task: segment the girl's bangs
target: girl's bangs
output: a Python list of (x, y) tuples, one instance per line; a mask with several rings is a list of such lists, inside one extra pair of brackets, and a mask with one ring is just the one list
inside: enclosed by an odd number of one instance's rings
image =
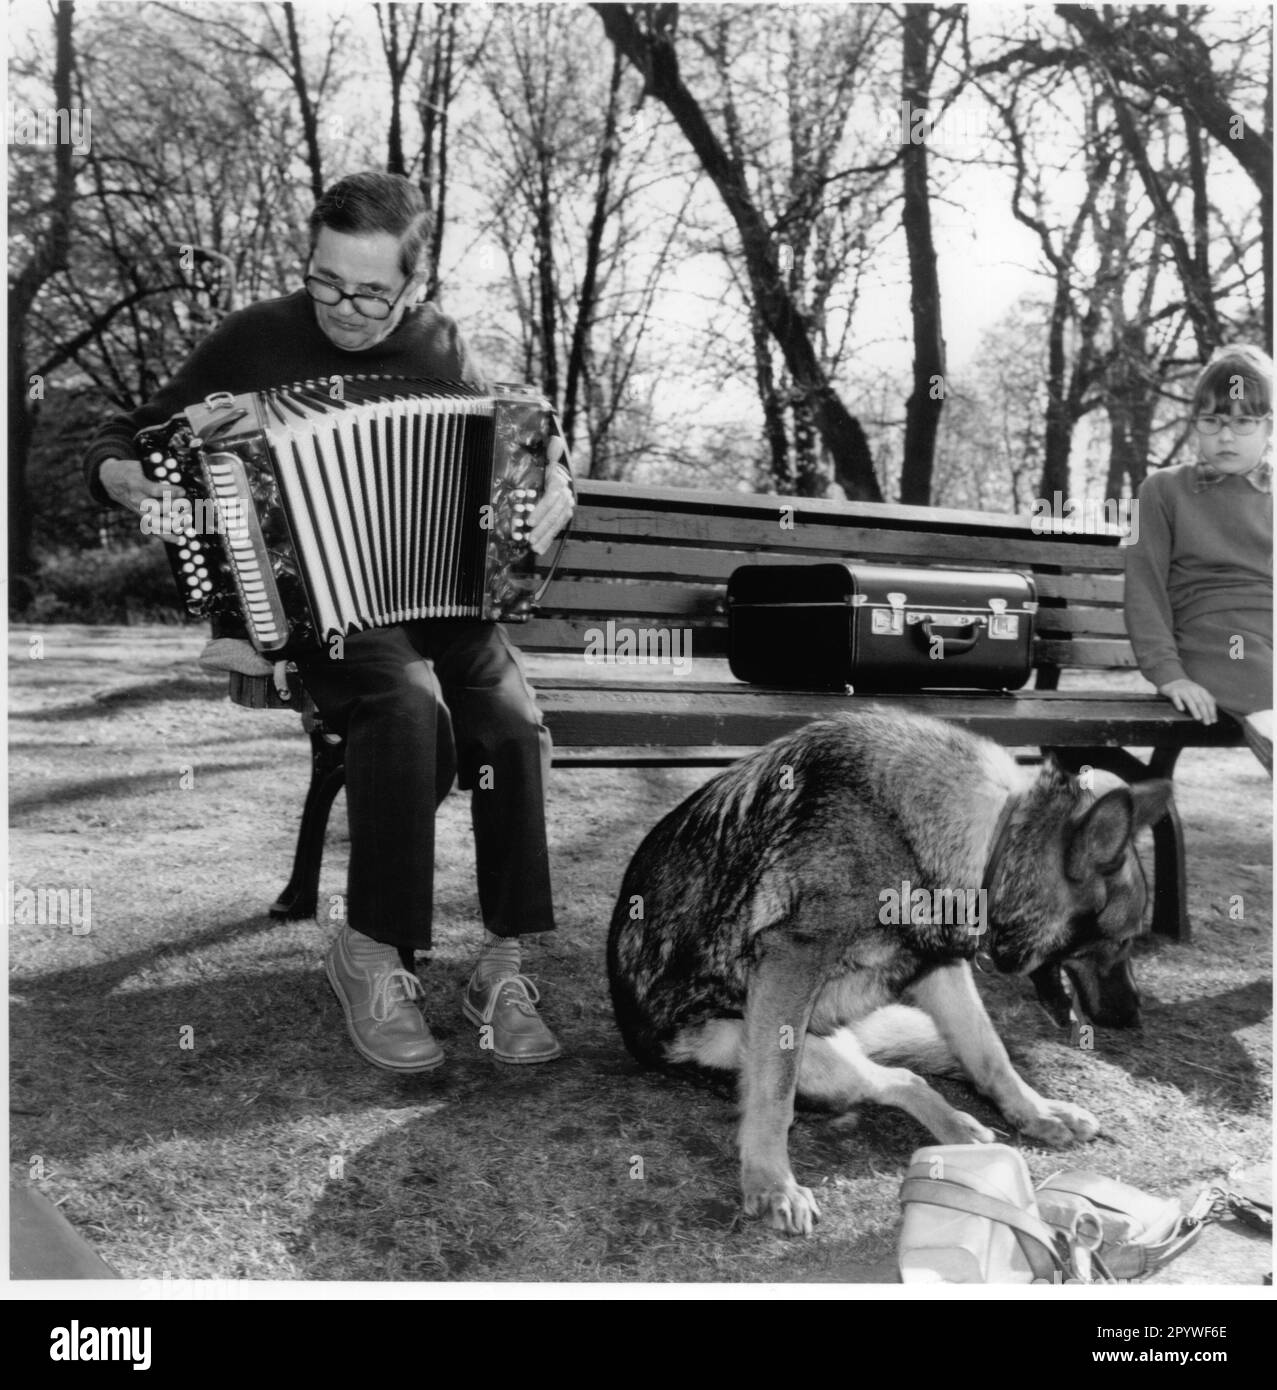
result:
[(1272, 410), (1271, 382), (1258, 372), (1252, 362), (1236, 358), (1225, 358), (1208, 365), (1199, 380), (1194, 396), (1192, 414), (1231, 413), (1234, 402), (1240, 402), (1241, 413), (1263, 417)]

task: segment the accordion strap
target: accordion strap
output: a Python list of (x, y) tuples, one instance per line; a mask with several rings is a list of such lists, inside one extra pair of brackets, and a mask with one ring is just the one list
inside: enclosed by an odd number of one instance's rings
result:
[[(530, 601), (530, 607), (538, 607), (547, 589), (554, 578), (571, 530), (571, 516), (560, 533), (544, 579)], [(563, 457), (550, 466), (561, 466), (573, 499), (573, 512), (577, 499), (575, 480), (568, 458), (565, 444)]]
[(552, 559), (544, 579), (531, 600), (531, 607), (538, 607), (542, 598), (555, 576), (570, 529), (570, 521), (560, 534)]

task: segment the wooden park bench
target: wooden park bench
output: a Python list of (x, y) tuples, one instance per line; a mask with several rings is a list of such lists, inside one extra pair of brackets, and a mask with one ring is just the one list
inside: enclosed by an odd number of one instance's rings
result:
[[(536, 617), (507, 629), (522, 650), (571, 658), (562, 676), (533, 677), (545, 721), (554, 738), (556, 766), (719, 766), (814, 719), (854, 706), (857, 694), (782, 691), (739, 683), (727, 672), (726, 582), (738, 564), (844, 559), (967, 567), (998, 567), (1033, 572), (1040, 603), (1031, 688), (1016, 692), (937, 691), (867, 697), (948, 720), (1013, 749), (1052, 751), (1071, 772), (1089, 765), (1133, 780), (1171, 776), (1182, 749), (1240, 744), (1240, 731), (1226, 721), (1205, 727), (1153, 692), (1120, 690), (1104, 674), (1135, 668), (1122, 614), (1123, 558), (1118, 535), (1035, 534), (1030, 517), (964, 511), (583, 482), (568, 543)], [(326, 821), (344, 777), (342, 744), (309, 717), (313, 770), (291, 879), (270, 913), (288, 919), (314, 916)], [(587, 661), (584, 654), (610, 620), (619, 629), (690, 629), (695, 679), (652, 679), (653, 670)], [(1182, 828), (1173, 808), (1154, 829), (1153, 930), (1181, 942), (1189, 938)], [(265, 684), (237, 678), (240, 703), (260, 703)]]

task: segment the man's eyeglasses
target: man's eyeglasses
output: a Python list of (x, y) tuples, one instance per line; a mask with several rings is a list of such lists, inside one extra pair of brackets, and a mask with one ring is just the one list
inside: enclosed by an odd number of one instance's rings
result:
[(1194, 417), (1193, 424), (1197, 431), (1204, 435), (1216, 435), (1225, 423), (1235, 435), (1244, 436), (1252, 434), (1261, 423), (1271, 418), (1271, 416), (1229, 415), (1206, 414)]
[(335, 307), (348, 298), (357, 313), (372, 320), (384, 320), (388, 318), (412, 282), (411, 277), (392, 302), (381, 296), (365, 293), (350, 293), (342, 291), (339, 287), (317, 276), (309, 275), (304, 278), (304, 287), (309, 297), (315, 302), (330, 307)]

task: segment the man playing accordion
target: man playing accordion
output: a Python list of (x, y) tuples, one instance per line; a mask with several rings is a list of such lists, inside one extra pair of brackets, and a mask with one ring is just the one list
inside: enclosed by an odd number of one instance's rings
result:
[[(346, 921), (326, 956), (326, 972), (343, 1007), (354, 1046), (370, 1063), (399, 1072), (429, 1071), (444, 1060), (416, 1001), (424, 993), (413, 969), (413, 953), (431, 945), (435, 811), (456, 778), (472, 795), (478, 889), (486, 940), (463, 995), (463, 1014), (486, 1028), (496, 1057), (517, 1064), (558, 1057), (560, 1046), (536, 1010), (537, 991), (521, 970), (521, 936), (554, 929), (544, 807), (552, 747), (516, 650), (498, 624), (476, 619), (438, 617), (347, 633), (337, 652), (320, 646), (296, 658), (298, 670), (327, 726), (344, 736), (350, 857)], [(85, 456), (86, 478), (95, 498), (140, 513), (173, 488), (146, 476), (134, 437), (216, 392), (237, 393), (354, 373), (484, 384), (455, 324), (424, 300), (419, 270), (428, 231), (428, 213), (421, 192), (402, 176), (371, 172), (346, 177), (325, 191), (310, 218), (310, 253), (304, 289), (230, 314), (153, 399), (131, 414), (114, 417), (95, 434)], [(552, 440), (545, 487), (530, 516), (532, 548), (542, 552), (570, 519), (574, 501), (566, 460), (555, 461)], [(244, 644), (247, 671), (263, 661)], [(231, 665), (237, 664), (236, 643), (225, 642)]]

